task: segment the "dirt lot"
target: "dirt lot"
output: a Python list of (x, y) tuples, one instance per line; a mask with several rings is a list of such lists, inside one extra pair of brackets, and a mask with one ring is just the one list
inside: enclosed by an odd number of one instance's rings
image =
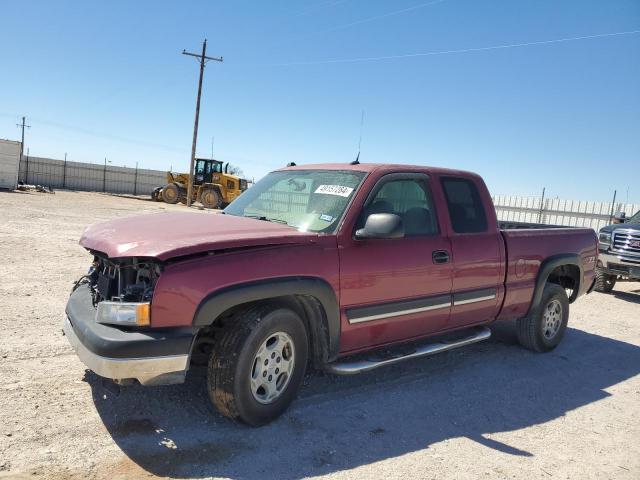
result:
[(515, 346), (511, 324), (497, 325), (493, 340), (471, 347), (350, 378), (309, 374), (299, 398), (285, 416), (267, 427), (252, 429), (229, 422), (211, 410), (204, 392), (202, 372), (193, 372), (185, 385), (149, 388), (131, 387), (120, 389), (85, 370), (60, 333), (61, 320), (72, 281), (86, 271), (90, 258), (76, 243), (85, 225), (119, 216), (186, 208), (99, 194), (58, 192), (54, 195), (0, 192), (0, 478), (145, 478), (149, 477), (202, 478), (214, 477), (296, 479), (311, 476), (339, 478), (623, 478), (640, 479), (640, 284), (622, 283), (612, 295), (592, 294), (572, 306), (570, 329), (562, 345), (549, 355), (535, 355)]

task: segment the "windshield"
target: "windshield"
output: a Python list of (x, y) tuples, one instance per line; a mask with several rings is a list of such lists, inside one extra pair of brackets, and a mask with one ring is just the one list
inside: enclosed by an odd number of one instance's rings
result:
[(632, 217), (628, 219), (625, 223), (640, 224), (640, 211), (637, 211)]
[(290, 170), (270, 173), (246, 191), (225, 209), (223, 213), (238, 216), (252, 217), (262, 220), (284, 223), (301, 231), (320, 232), (330, 232), (334, 231), (347, 206), (365, 175), (365, 172), (325, 170)]

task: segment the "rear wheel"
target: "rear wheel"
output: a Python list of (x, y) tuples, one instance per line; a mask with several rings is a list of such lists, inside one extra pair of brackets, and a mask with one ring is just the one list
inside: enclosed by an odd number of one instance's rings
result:
[(565, 289), (556, 284), (547, 284), (544, 289), (540, 304), (526, 317), (517, 320), (517, 334), (520, 344), (530, 350), (537, 352), (546, 352), (552, 350), (561, 342), (567, 326), (569, 313), (569, 302)]
[(221, 197), (219, 193), (216, 189), (212, 188), (204, 188), (201, 194), (200, 200), (202, 204), (205, 208), (220, 208), (221, 204), (222, 204)]
[(304, 323), (297, 314), (286, 308), (263, 305), (249, 308), (238, 312), (228, 321), (229, 325), (217, 338), (208, 365), (208, 390), (211, 401), (222, 414), (230, 418), (255, 426), (266, 424), (281, 415), (295, 397), (303, 379), (308, 357), (308, 338)]
[(180, 195), (179, 188), (175, 183), (170, 183), (165, 186), (162, 190), (162, 197), (165, 202), (171, 204), (176, 204), (179, 200)]
[(606, 293), (610, 293), (613, 289), (616, 283), (617, 277), (606, 273), (600, 269), (596, 267), (596, 277), (595, 290), (599, 292)]

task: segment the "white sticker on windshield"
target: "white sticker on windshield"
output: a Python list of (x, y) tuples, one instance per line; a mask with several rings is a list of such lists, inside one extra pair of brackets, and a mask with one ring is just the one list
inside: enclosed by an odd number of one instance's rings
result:
[(324, 194), (335, 195), (343, 197), (348, 197), (354, 189), (350, 187), (348, 187), (337, 185), (320, 185), (315, 191), (315, 193)]
[(321, 214), (323, 215), (320, 215), (320, 220), (327, 221), (325, 222), (329, 222), (333, 221), (333, 216), (325, 214)]

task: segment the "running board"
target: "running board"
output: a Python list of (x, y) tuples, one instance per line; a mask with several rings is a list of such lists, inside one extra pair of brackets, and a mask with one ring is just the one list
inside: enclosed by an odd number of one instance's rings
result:
[(397, 356), (382, 358), (378, 360), (370, 359), (347, 361), (343, 361), (327, 364), (325, 370), (330, 373), (341, 375), (349, 375), (361, 373), (375, 369), (379, 367), (391, 365), (406, 360), (427, 356), (461, 347), (482, 341), (491, 337), (491, 330), (485, 326), (477, 329), (469, 335), (462, 338), (456, 339), (449, 341), (445, 340), (419, 346), (410, 352)]

